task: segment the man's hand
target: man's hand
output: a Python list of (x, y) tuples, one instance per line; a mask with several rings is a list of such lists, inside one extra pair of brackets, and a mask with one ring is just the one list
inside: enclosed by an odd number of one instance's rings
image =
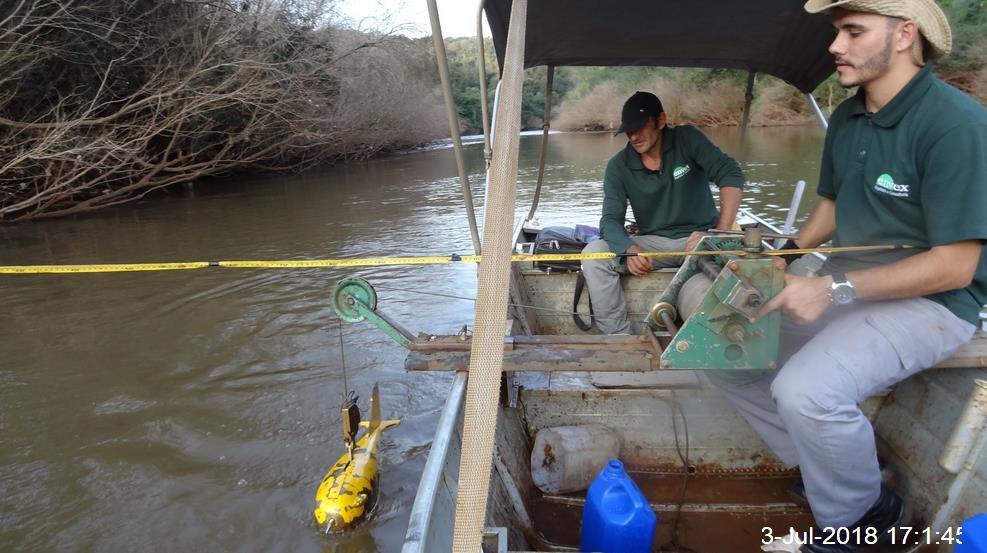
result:
[[(626, 258), (628, 271), (633, 275), (638, 276), (642, 276), (652, 271), (652, 262), (650, 258), (633, 256)], [(627, 253), (644, 253), (637, 245), (632, 245), (627, 249)]]
[(817, 277), (803, 277), (785, 274), (785, 286), (782, 291), (763, 306), (750, 322), (756, 322), (773, 311), (780, 308), (798, 324), (807, 325), (819, 319), (831, 305), (831, 287), (833, 280), (831, 276)]
[(685, 251), (692, 251), (699, 242), (706, 234), (702, 232), (696, 231), (691, 234), (687, 240), (685, 246)]

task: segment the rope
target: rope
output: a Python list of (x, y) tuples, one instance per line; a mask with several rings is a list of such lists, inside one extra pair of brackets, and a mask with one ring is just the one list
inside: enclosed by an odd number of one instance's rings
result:
[(347, 380), (347, 375), (345, 358), (345, 354), (342, 319), (338, 319), (338, 327), (340, 350), (342, 372), (344, 387), (343, 394), (345, 399), (348, 395), (349, 390)]
[[(0, 266), (0, 274), (101, 273), (176, 270), (191, 270), (212, 268), (261, 269), (289, 269), (439, 264), (462, 263), (480, 263), (483, 256), (450, 254), (446, 256), (379, 257), (373, 258), (293, 260), (255, 260), (141, 263), (113, 264), (88, 264)], [(741, 257), (753, 255), (745, 250), (705, 250), (699, 251), (626, 253), (617, 254), (608, 252), (585, 254), (516, 254), (510, 256), (510, 262), (568, 261), (635, 257), (658, 258), (731, 255)], [(757, 255), (775, 256), (800, 255), (815, 253), (836, 253), (914, 249), (914, 245), (878, 245), (872, 246), (826, 247), (804, 249), (770, 250), (761, 252)], [(504, 250), (510, 251), (510, 244)]]
[[(416, 290), (386, 286), (375, 285), (376, 289), (386, 290), (452, 299), (475, 302), (477, 298), (432, 292), (427, 292)], [(534, 310), (561, 315), (586, 315), (577, 311), (565, 310), (525, 304), (510, 302), (508, 306)], [(645, 316), (649, 314), (645, 312), (629, 312), (627, 315), (631, 317)], [(597, 319), (606, 318), (594, 315)]]
[(514, 0), (512, 7), (504, 58), (502, 83), (503, 91), (497, 110), (502, 116), (495, 132), (486, 215), (484, 223), (482, 250), (488, 253), (479, 269), (474, 330), (467, 387), (453, 545), (454, 553), (476, 553), (481, 547), (492, 466), (493, 445), (496, 431), (497, 408), (504, 350), (504, 323), (507, 311), (514, 214), (516, 195), (521, 102), (524, 73), (523, 62), (527, 0)]

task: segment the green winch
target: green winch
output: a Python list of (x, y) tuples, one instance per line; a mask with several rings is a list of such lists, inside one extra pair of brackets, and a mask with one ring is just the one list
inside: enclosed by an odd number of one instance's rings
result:
[[(781, 258), (761, 255), (763, 248), (760, 228), (745, 229), (743, 236), (705, 236), (696, 247), (696, 251), (744, 251), (745, 255), (736, 254), (689, 256), (650, 311), (647, 321), (652, 330), (669, 333), (671, 340), (659, 359), (662, 369), (772, 369), (777, 367), (781, 314), (776, 310), (754, 323), (749, 321), (765, 303), (781, 291), (784, 284), (785, 263)], [(677, 320), (685, 321), (678, 326)]]

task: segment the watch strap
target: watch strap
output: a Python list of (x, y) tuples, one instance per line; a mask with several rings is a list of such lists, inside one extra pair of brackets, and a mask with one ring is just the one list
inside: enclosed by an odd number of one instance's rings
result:
[[(786, 255), (781, 255), (780, 257), (785, 260), (787, 265), (791, 265), (795, 261), (802, 257), (803, 254), (788, 254)], [(779, 250), (795, 250), (800, 249), (794, 240), (789, 239), (785, 243)]]

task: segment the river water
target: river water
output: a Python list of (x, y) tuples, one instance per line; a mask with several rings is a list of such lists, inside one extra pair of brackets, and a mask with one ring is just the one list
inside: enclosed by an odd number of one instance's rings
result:
[[(80, 275), (0, 275), (0, 551), (396, 551), (400, 548), (417, 483), (451, 378), (444, 374), (405, 374), (402, 350), (368, 323), (339, 325), (328, 303), (333, 284), (348, 275), (366, 278), (378, 289), (380, 309), (414, 332), (453, 333), (472, 320), (473, 302), (425, 293), (468, 298), (475, 294), (474, 267), (457, 265), (289, 270), (209, 270)], [(452, 149), (434, 148), (296, 175), (256, 178), (236, 177), (198, 185), (194, 191), (64, 220), (0, 228), (0, 265), (321, 258), (472, 253)], [(313, 497), (322, 476), (343, 451), (338, 410), (344, 386), (359, 393), (363, 408), (374, 383), (379, 381), (384, 416), (403, 420), (385, 435), (381, 449), (381, 499), (374, 519), (347, 535), (323, 537), (312, 526)], [(796, 180), (809, 181), (801, 216), (812, 207), (823, 133), (819, 128), (756, 128), (743, 142), (736, 128), (706, 130), (723, 149), (740, 160), (751, 184), (743, 205), (776, 222), (783, 221)], [(539, 218), (542, 224), (598, 223), (604, 163), (627, 142), (608, 133), (552, 135)], [(521, 143), (518, 213), (526, 214), (536, 179), (540, 137), (525, 137)], [(474, 197), (482, 204), (482, 144), (466, 146)]]

